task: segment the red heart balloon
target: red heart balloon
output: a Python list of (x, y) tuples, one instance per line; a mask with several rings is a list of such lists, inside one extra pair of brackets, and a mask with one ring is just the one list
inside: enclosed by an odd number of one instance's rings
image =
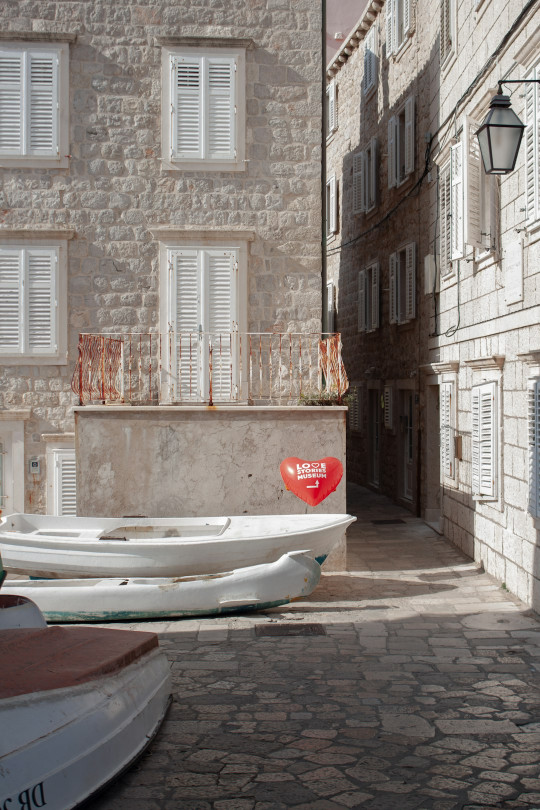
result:
[(281, 475), (287, 489), (311, 506), (316, 506), (335, 490), (340, 483), (343, 473), (342, 463), (336, 457), (326, 457), (316, 461), (308, 461), (295, 457), (290, 457), (281, 462), (280, 469)]

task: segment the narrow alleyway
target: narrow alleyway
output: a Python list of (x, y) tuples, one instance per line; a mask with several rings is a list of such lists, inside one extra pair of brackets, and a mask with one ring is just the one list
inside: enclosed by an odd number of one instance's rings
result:
[(90, 806), (96, 810), (333, 810), (360, 807), (369, 810), (471, 810), (475, 808), (540, 809), (540, 624), (508, 592), (419, 520), (382, 497), (352, 486), (349, 509), (359, 516), (349, 533), (349, 572), (325, 575), (311, 598), (283, 608), (242, 617), (129, 625), (158, 631), (173, 664), (174, 702), (153, 748), (131, 770)]

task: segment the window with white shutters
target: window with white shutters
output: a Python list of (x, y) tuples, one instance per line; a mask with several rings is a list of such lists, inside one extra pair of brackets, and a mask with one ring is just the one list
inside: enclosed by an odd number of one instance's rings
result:
[(452, 238), (452, 218), (451, 195), (451, 176), (450, 161), (446, 165), (441, 168), (439, 175), (439, 208), (440, 230), (440, 272), (442, 277), (447, 276), (452, 270), (452, 256), (451, 252)]
[(216, 169), (240, 170), (244, 168), (245, 144), (245, 55), (243, 50), (212, 50), (172, 48), (164, 51), (164, 91), (163, 95), (164, 157), (166, 168), (186, 168), (207, 166)]
[(415, 158), (415, 101), (412, 95), (405, 102), (395, 115), (388, 120), (388, 188), (398, 186), (408, 178), (414, 172)]
[(455, 32), (455, 0), (440, 0), (440, 62), (441, 66), (445, 65), (455, 51), (455, 41), (456, 37)]
[(0, 164), (34, 167), (66, 167), (68, 163), (69, 142), (68, 137), (68, 44), (7, 42), (0, 44)]
[[(528, 224), (532, 223), (540, 218), (540, 85), (531, 82), (524, 84), (525, 104), (525, 119), (526, 127), (525, 131), (526, 169), (526, 214)], [(540, 79), (540, 65), (538, 65), (526, 75), (525, 79)]]
[(365, 202), (363, 198), (363, 194), (365, 189), (363, 178), (365, 159), (365, 152), (358, 152), (353, 157), (353, 213), (358, 214), (364, 212), (365, 208)]
[(364, 42), (364, 71), (362, 87), (364, 95), (367, 95), (376, 87), (378, 79), (378, 65), (377, 42), (377, 31), (376, 26), (374, 23), (367, 33)]
[(374, 209), (377, 204), (378, 178), (378, 143), (377, 138), (373, 137), (365, 150), (354, 155), (353, 160), (353, 213), (368, 213)]
[(536, 518), (540, 518), (540, 379), (536, 379), (530, 381), (529, 390), (529, 512)]
[(416, 243), (410, 243), (398, 251), (389, 256), (389, 284), (390, 306), (390, 323), (399, 324), (407, 323), (416, 317)]
[(329, 83), (326, 89), (326, 133), (328, 137), (337, 130), (337, 87), (336, 82), (333, 78)]
[(496, 401), (497, 389), (497, 383), (491, 382), (472, 387), (472, 448), (471, 469), (472, 491), (473, 495), (493, 499), (497, 497), (497, 454), (498, 450), (497, 431), (497, 405)]
[(405, 43), (412, 32), (411, 5), (411, 0), (386, 0), (386, 55), (387, 57), (398, 52)]
[(442, 382), (439, 389), (440, 411), (440, 439), (441, 461), (441, 468), (443, 476), (451, 479), (455, 479), (455, 420), (454, 383), (450, 382)]
[[(211, 384), (213, 400), (229, 401), (235, 398), (238, 372), (236, 352), (236, 335), (238, 328), (238, 251), (234, 249), (193, 247), (168, 250), (169, 274), (169, 302), (168, 325), (171, 335), (172, 399), (177, 400), (200, 401), (208, 398)], [(211, 354), (212, 359), (211, 370), (209, 360)]]
[(65, 318), (65, 313), (59, 313), (60, 287), (59, 247), (10, 247), (2, 246), (0, 250), (0, 357), (35, 357), (35, 359), (59, 357), (61, 349), (61, 325)]
[(376, 330), (380, 324), (380, 314), (379, 293), (380, 283), (379, 262), (374, 262), (363, 270), (358, 273), (358, 332), (370, 332)]
[(326, 202), (325, 206), (326, 222), (326, 234), (329, 238), (337, 232), (338, 207), (337, 202), (337, 183), (335, 175), (331, 176), (326, 183)]

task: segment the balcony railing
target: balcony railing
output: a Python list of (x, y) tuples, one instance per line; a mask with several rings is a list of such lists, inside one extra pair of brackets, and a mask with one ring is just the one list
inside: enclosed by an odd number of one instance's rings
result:
[(103, 335), (80, 334), (78, 360), (72, 380), (72, 388), (79, 398), (79, 403), (174, 404), (220, 403), (294, 405), (306, 401), (340, 400), (347, 389), (348, 383), (341, 356), (341, 342), (339, 333), (326, 336), (310, 333), (240, 333), (171, 332), (163, 334), (156, 333)]

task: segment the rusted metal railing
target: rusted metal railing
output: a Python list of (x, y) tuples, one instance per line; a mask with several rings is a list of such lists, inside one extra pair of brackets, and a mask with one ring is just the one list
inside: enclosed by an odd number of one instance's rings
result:
[(78, 361), (72, 380), (72, 388), (79, 398), (79, 404), (96, 403), (162, 404), (229, 403), (287, 405), (310, 401), (333, 399), (339, 401), (349, 386), (341, 356), (340, 334), (324, 336), (312, 333), (240, 333), (169, 332), (164, 335), (158, 333), (101, 335), (81, 334), (79, 338)]

